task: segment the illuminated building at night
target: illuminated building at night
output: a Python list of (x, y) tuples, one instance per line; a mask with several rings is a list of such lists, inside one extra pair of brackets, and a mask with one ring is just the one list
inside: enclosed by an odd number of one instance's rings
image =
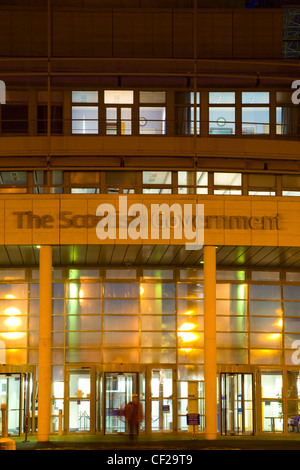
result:
[(218, 435), (286, 435), (300, 432), (300, 183), (299, 138), (300, 128), (299, 7), (296, 2), (273, 1), (263, 2), (237, 1), (151, 0), (0, 0), (0, 401), (7, 403), (8, 430), (11, 437), (22, 435), (28, 422), (28, 432), (47, 442), (52, 434), (110, 434), (126, 432), (124, 406), (137, 394), (145, 412), (140, 433), (186, 433), (192, 430), (186, 415), (198, 415), (196, 430), (212, 440)]

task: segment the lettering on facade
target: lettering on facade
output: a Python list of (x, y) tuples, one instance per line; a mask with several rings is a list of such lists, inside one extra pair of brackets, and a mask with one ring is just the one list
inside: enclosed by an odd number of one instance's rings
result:
[(237, 230), (246, 230), (250, 229), (255, 230), (281, 230), (280, 219), (278, 215), (274, 216), (254, 216), (250, 217), (244, 216), (225, 216), (221, 215), (215, 216), (211, 215), (209, 216), (205, 216), (204, 221), (204, 228), (209, 229), (224, 230), (222, 229)]
[[(115, 233), (116, 228), (120, 229), (119, 239), (126, 239), (130, 224), (137, 226), (141, 224), (142, 220), (129, 213), (127, 218), (117, 210), (112, 216), (111, 208), (106, 207), (97, 210), (97, 214), (75, 214), (70, 211), (62, 211), (59, 215), (59, 228), (63, 229), (70, 228), (93, 228), (108, 227)], [(273, 216), (240, 216), (208, 215), (203, 218), (203, 225), (205, 229), (224, 230), (281, 230), (281, 221), (279, 215)], [(170, 238), (170, 229), (177, 230), (175, 238), (182, 238), (182, 231), (180, 227), (180, 221), (188, 226), (191, 220), (193, 228), (197, 227), (197, 217), (190, 214), (182, 219), (178, 208), (178, 212), (173, 214), (168, 210), (167, 212), (155, 213), (152, 219), (153, 226), (151, 232), (153, 238), (159, 238), (159, 229), (163, 228), (165, 231), (163, 238)], [(25, 211), (21, 212), (13, 212), (17, 219), (17, 229), (50, 229), (58, 227), (56, 218), (50, 215), (41, 215), (35, 214), (31, 211)], [(158, 205), (160, 210), (165, 210), (162, 205)], [(144, 228), (149, 223), (145, 219)]]
[(293, 104), (298, 105), (300, 102), (300, 80), (294, 80), (292, 84), (292, 89), (296, 89), (297, 90), (292, 93), (292, 100)]

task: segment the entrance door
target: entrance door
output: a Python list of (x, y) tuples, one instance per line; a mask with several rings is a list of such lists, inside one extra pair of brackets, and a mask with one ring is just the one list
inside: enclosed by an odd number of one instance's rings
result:
[[(0, 403), (6, 403), (7, 409), (7, 429), (9, 435), (15, 436), (20, 434), (20, 404), (21, 378), (21, 374), (7, 374), (0, 374)], [(0, 422), (2, 418), (1, 416)]]
[(254, 429), (253, 422), (253, 378), (252, 374), (228, 373), (221, 373), (220, 387), (221, 405), (221, 434), (226, 435), (232, 435), (253, 434)]
[[(33, 408), (33, 377), (32, 373), (8, 372), (0, 373), (0, 403), (6, 403), (7, 415), (7, 430), (9, 435), (13, 436), (17, 436), (22, 433), (20, 432), (33, 431), (33, 419), (34, 415)], [(2, 415), (0, 412), (0, 429), (2, 429)]]
[(105, 433), (109, 434), (116, 433), (124, 433), (127, 431), (124, 413), (125, 405), (131, 401), (132, 401), (132, 397), (139, 394), (138, 379), (138, 372), (124, 372), (124, 373), (113, 372), (111, 373), (105, 373)]

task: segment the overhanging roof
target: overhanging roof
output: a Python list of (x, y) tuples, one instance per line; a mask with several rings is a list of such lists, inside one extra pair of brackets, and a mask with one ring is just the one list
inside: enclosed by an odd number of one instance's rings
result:
[[(195, 251), (187, 251), (185, 245), (151, 245), (127, 244), (121, 245), (62, 245), (53, 247), (53, 267), (72, 266), (121, 266), (125, 267), (136, 266), (150, 266), (191, 267), (200, 266), (203, 259), (203, 249)], [(300, 247), (275, 247), (253, 246), (219, 246), (216, 253), (217, 265), (221, 267), (255, 267), (300, 269)], [(32, 245), (2, 245), (0, 249), (0, 267), (37, 267), (39, 263), (39, 248)]]

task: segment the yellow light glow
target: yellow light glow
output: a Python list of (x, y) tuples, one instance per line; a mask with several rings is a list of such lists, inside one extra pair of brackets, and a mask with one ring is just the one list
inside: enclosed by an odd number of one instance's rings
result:
[(179, 332), (178, 335), (182, 340), (183, 342), (187, 342), (196, 341), (194, 340), (198, 339), (198, 335), (194, 333), (184, 332)]
[(143, 295), (144, 293), (144, 289), (141, 285), (140, 287), (140, 295)]
[(185, 323), (184, 323), (180, 326), (179, 331), (189, 331), (195, 328), (195, 325), (193, 323), (189, 323), (187, 322)]
[(186, 315), (193, 315), (194, 311), (192, 310), (188, 310), (190, 311), (187, 311), (183, 314)]
[(4, 297), (7, 299), (15, 299), (15, 296), (11, 294), (8, 294)]
[(10, 332), (8, 333), (1, 333), (1, 336), (5, 338), (6, 339), (18, 339), (24, 336), (27, 333), (21, 332)]
[(4, 313), (7, 315), (11, 316), (20, 315), (21, 315), (21, 314), (20, 310), (14, 307), (10, 307), (6, 309), (5, 309)]
[(267, 338), (270, 340), (275, 340), (279, 338), (280, 338), (281, 334), (277, 333), (273, 334), (269, 334)]
[(21, 324), (21, 320), (15, 316), (11, 316), (4, 321), (4, 322), (7, 326), (11, 327), (15, 327), (20, 325)]
[(275, 323), (275, 325), (281, 328), (282, 328), (283, 324), (283, 320), (281, 318), (279, 321)]

